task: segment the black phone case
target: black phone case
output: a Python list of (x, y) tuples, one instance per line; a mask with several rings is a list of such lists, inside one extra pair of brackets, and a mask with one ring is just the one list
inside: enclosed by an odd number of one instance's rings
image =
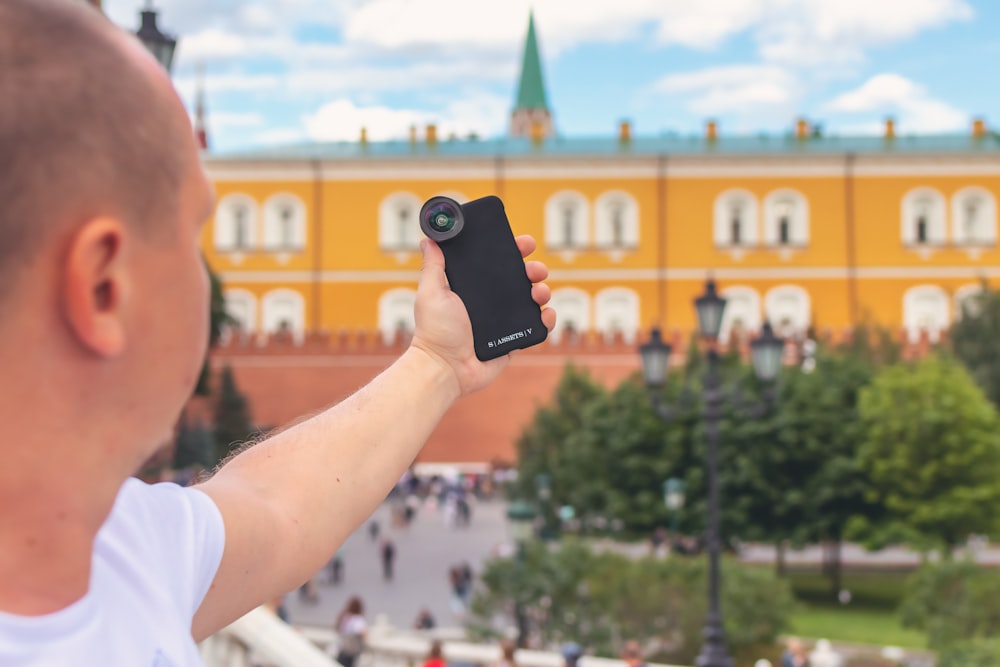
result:
[(463, 204), (464, 228), (456, 237), (438, 243), (445, 257), (445, 270), (451, 289), (463, 300), (471, 320), (476, 357), (483, 361), (503, 356), (515, 349), (522, 349), (544, 342), (548, 332), (541, 319), (541, 309), (531, 296), (532, 285), (526, 274), (524, 261), (517, 246), (501, 200), (493, 195)]

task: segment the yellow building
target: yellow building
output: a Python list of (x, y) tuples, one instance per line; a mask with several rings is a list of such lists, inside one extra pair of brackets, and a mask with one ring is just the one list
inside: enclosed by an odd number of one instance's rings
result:
[(412, 307), (419, 267), (417, 215), (423, 200), (442, 193), (463, 201), (495, 193), (503, 199), (515, 233), (531, 233), (540, 241), (537, 256), (551, 267), (559, 337), (569, 328), (631, 338), (654, 324), (685, 330), (695, 328), (692, 300), (711, 274), (729, 301), (723, 333), (756, 331), (766, 317), (784, 334), (803, 334), (810, 328), (838, 331), (865, 320), (933, 339), (960, 314), (959, 303), (985, 280), (1000, 280), (996, 201), (1000, 190), (1000, 141), (980, 120), (970, 121), (969, 133), (952, 136), (897, 136), (888, 120), (884, 136), (858, 137), (817, 136), (802, 120), (784, 136), (730, 137), (709, 122), (702, 136), (633, 136), (627, 122), (604, 138), (562, 137), (552, 131), (552, 115), (547, 108), (532, 28), (510, 136), (491, 140), (438, 138), (434, 126), (406, 141), (313, 144), (227, 156), (206, 154), (205, 164), (220, 196), (217, 214), (203, 234), (204, 253), (223, 278), (229, 309), (247, 331), (268, 333), (286, 329), (294, 334), (380, 329), (387, 338), (412, 327)]

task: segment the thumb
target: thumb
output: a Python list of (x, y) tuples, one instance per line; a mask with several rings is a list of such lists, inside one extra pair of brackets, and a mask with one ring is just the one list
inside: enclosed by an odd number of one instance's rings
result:
[(421, 283), (427, 282), (431, 285), (443, 287), (447, 288), (448, 285), (445, 273), (445, 261), (444, 256), (437, 243), (430, 239), (424, 238), (421, 242), (420, 246), (422, 251), (423, 261), (420, 279)]

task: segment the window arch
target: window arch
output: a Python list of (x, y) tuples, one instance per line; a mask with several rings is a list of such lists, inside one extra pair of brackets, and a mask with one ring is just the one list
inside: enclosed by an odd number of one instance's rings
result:
[(378, 327), (386, 344), (391, 344), (399, 334), (411, 335), (415, 329), (414, 309), (416, 297), (416, 293), (413, 289), (400, 288), (385, 292), (379, 300), (378, 309)]
[(554, 341), (558, 341), (565, 332), (584, 333), (590, 329), (590, 297), (586, 292), (573, 288), (561, 288), (553, 292), (550, 304), (556, 311), (558, 315), (556, 325), (550, 334)]
[(716, 198), (714, 208), (714, 239), (717, 246), (729, 247), (752, 246), (758, 243), (758, 203), (756, 197), (750, 192), (740, 189), (733, 189), (722, 193)]
[(546, 203), (545, 212), (545, 233), (546, 243), (550, 248), (566, 250), (581, 249), (586, 247), (589, 243), (589, 204), (587, 200), (582, 194), (572, 191), (562, 191), (550, 197)]
[(595, 242), (598, 247), (611, 249), (630, 248), (638, 247), (639, 242), (639, 208), (637, 202), (629, 193), (622, 191), (610, 191), (601, 195), (595, 202)]
[(974, 284), (964, 285), (956, 290), (953, 301), (954, 313), (954, 320), (961, 320), (966, 309), (974, 316), (979, 312), (981, 306), (978, 298), (983, 292), (983, 285), (980, 283), (972, 283)]
[(903, 305), (903, 322), (909, 339), (914, 343), (920, 339), (922, 332), (926, 331), (930, 340), (935, 343), (939, 340), (941, 332), (947, 330), (950, 324), (949, 299), (943, 288), (933, 285), (924, 285), (911, 288), (904, 294)]
[(227, 195), (220, 200), (217, 206), (214, 224), (214, 242), (217, 250), (227, 252), (236, 252), (252, 250), (256, 245), (256, 235), (258, 219), (258, 206), (256, 201), (248, 195), (237, 193)]
[(226, 314), (233, 320), (226, 328), (231, 332), (255, 333), (257, 329), (257, 301), (255, 296), (249, 291), (237, 288), (225, 289), (224, 296)]
[(300, 251), (305, 247), (306, 227), (306, 208), (301, 199), (294, 195), (283, 193), (271, 197), (264, 203), (264, 247), (269, 250), (284, 251)]
[(940, 245), (947, 241), (947, 227), (946, 222), (947, 208), (944, 196), (938, 191), (932, 188), (922, 187), (910, 191), (903, 197), (902, 206), (901, 234), (903, 243), (909, 245)]
[(809, 225), (809, 210), (808, 201), (802, 193), (789, 189), (782, 189), (770, 193), (764, 200), (764, 241), (767, 245), (776, 246), (803, 246), (808, 245), (810, 232)]
[(419, 244), (422, 233), (420, 229), (418, 216), (422, 205), (421, 200), (414, 194), (407, 192), (399, 192), (386, 197), (381, 203), (379, 209), (379, 240), (380, 246), (383, 250), (406, 251), (415, 251), (419, 248)]
[(738, 340), (745, 336), (753, 334), (760, 330), (762, 326), (761, 305), (760, 294), (754, 288), (743, 286), (734, 286), (723, 289), (720, 294), (727, 300), (720, 331), (719, 341), (728, 342), (734, 339)]
[(807, 291), (801, 287), (790, 285), (782, 285), (769, 290), (765, 297), (765, 315), (778, 335), (784, 337), (792, 337), (804, 334), (809, 328), (811, 324), (811, 300)]
[(618, 334), (627, 342), (631, 343), (635, 341), (637, 332), (639, 328), (640, 302), (638, 294), (632, 290), (625, 288), (607, 288), (598, 293), (595, 299), (595, 327), (597, 331), (609, 339)]
[(992, 193), (982, 187), (969, 187), (959, 190), (952, 198), (952, 241), (958, 245), (995, 245), (997, 241), (997, 213), (996, 200)]
[(262, 298), (262, 329), (266, 334), (285, 333), (290, 333), (297, 342), (303, 338), (305, 330), (305, 312), (304, 299), (300, 293), (289, 289), (278, 289), (269, 292)]

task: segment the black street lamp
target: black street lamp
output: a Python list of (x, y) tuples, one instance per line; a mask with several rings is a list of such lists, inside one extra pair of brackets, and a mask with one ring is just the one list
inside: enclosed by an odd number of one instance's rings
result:
[(146, 48), (169, 74), (172, 70), (172, 65), (178, 39), (170, 35), (163, 33), (159, 28), (157, 22), (158, 12), (152, 7), (152, 0), (146, 0), (146, 7), (140, 12), (141, 20), (140, 26), (135, 34)]
[(517, 646), (524, 649), (527, 643), (528, 625), (524, 607), (521, 588), (524, 580), (525, 568), (524, 562), (526, 546), (533, 536), (536, 513), (535, 507), (530, 503), (522, 501), (514, 501), (509, 506), (507, 512), (510, 528), (510, 535), (516, 546), (517, 559), (518, 587), (514, 594), (515, 607), (514, 611), (517, 630)]
[[(696, 662), (697, 667), (732, 667), (733, 662), (726, 652), (724, 628), (720, 604), (720, 570), (721, 552), (718, 471), (718, 432), (725, 398), (718, 369), (719, 356), (715, 345), (721, 328), (726, 304), (726, 300), (717, 294), (714, 281), (710, 279), (706, 284), (706, 293), (695, 299), (700, 337), (709, 343), (707, 368), (703, 387), (708, 448), (707, 452), (708, 484), (708, 519), (707, 542), (709, 557), (709, 610), (703, 635), (704, 643)], [(649, 342), (640, 347), (644, 376), (658, 414), (665, 420), (673, 420), (673, 413), (662, 403), (661, 394), (667, 378), (671, 348), (662, 339), (659, 329), (653, 328)], [(770, 325), (766, 324), (761, 336), (751, 344), (753, 368), (759, 380), (770, 383), (776, 378), (780, 369), (783, 342), (773, 334)]]

